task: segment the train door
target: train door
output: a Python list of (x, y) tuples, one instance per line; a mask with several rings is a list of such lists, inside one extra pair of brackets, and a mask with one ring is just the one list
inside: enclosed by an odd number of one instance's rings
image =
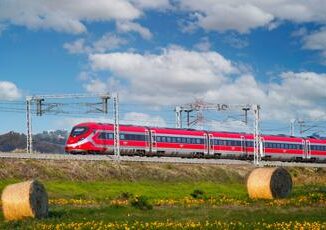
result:
[(214, 155), (214, 144), (213, 135), (211, 134), (208, 135), (209, 139), (209, 155)]
[(309, 140), (306, 140), (306, 148), (305, 151), (306, 149), (305, 155), (306, 153), (306, 158), (309, 159), (311, 158), (311, 144)]
[(147, 130), (145, 130), (145, 150), (146, 152), (150, 152), (150, 142), (149, 131)]
[(241, 136), (241, 151), (243, 155), (247, 155), (247, 150), (246, 146), (245, 137), (243, 136)]
[(151, 130), (151, 151), (152, 153), (156, 153), (157, 149), (156, 134), (157, 133), (153, 130)]
[(202, 136), (204, 136), (204, 155), (207, 155), (209, 150), (209, 145), (208, 147), (209, 141), (208, 140), (208, 136), (206, 133)]
[(265, 156), (265, 142), (264, 138), (261, 138), (259, 149), (260, 152), (260, 156), (263, 157)]
[[(302, 146), (301, 144), (302, 148), (301, 151), (302, 149), (302, 159), (306, 158), (306, 144), (305, 140), (302, 140)], [(301, 149), (297, 150), (300, 151), (300, 150)]]

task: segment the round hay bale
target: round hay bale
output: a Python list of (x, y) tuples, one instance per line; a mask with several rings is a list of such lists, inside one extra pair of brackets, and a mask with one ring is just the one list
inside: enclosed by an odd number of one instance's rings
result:
[(2, 193), (1, 199), (2, 201), (2, 207), (5, 220), (17, 220), (22, 219), (27, 217), (38, 218), (42, 218), (47, 217), (48, 213), (48, 198), (47, 193), (44, 187), (41, 183), (36, 180), (32, 180), (24, 182), (10, 185), (6, 186)]
[(252, 171), (249, 176), (247, 180), (247, 188), (250, 199), (251, 198), (271, 199), (276, 198), (283, 198), (287, 197), (290, 193), (292, 189), (292, 180), (291, 176), (288, 171), (283, 168), (257, 168)]

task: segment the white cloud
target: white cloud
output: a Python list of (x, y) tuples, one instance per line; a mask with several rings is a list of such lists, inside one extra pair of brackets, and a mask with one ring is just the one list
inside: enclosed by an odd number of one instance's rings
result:
[[(133, 112), (129, 112), (124, 114), (120, 120), (120, 124), (128, 124), (144, 126), (164, 127), (168, 126), (167, 125), (165, 121), (162, 117), (155, 115), (151, 115), (143, 113)], [(113, 123), (114, 122), (112, 117), (108, 117), (100, 116), (99, 117), (95, 117), (75, 118), (66, 118), (59, 120), (56, 121), (56, 125), (57, 127), (66, 129), (71, 130), (73, 126), (74, 126), (80, 123), (89, 122), (111, 123)]]
[(152, 34), (149, 29), (144, 27), (137, 23), (128, 21), (118, 21), (116, 24), (118, 31), (123, 33), (134, 32), (139, 33), (143, 38), (148, 40), (152, 38), (153, 35)]
[(100, 93), (117, 92), (124, 89), (119, 82), (120, 81), (114, 78), (109, 78), (105, 81), (100, 80), (100, 79), (95, 76), (89, 76), (88, 74), (84, 74), (84, 73), (82, 74), (84, 79), (80, 79), (86, 82), (83, 86), (86, 91), (90, 93), (95, 93), (93, 92)]
[(192, 12), (198, 12), (197, 20), (197, 24), (201, 27), (207, 30), (214, 30), (218, 31), (235, 30), (239, 32), (244, 33), (249, 32), (249, 30), (258, 27), (265, 26), (269, 23), (274, 19), (273, 15), (265, 11), (256, 5), (239, 1), (218, 1), (206, 0), (202, 1), (190, 0), (181, 0), (181, 5), (183, 9), (188, 10)]
[(121, 122), (125, 124), (129, 124), (145, 126), (165, 127), (167, 126), (166, 122), (165, 121), (161, 116), (145, 114), (143, 113), (133, 112), (129, 112), (124, 115)]
[(2, 35), (3, 31), (5, 31), (7, 29), (7, 25), (5, 24), (0, 23), (0, 37)]
[(113, 123), (113, 119), (107, 117), (102, 116), (98, 117), (87, 117), (81, 118), (83, 117), (76, 118), (68, 117), (70, 118), (65, 118), (58, 120), (55, 121), (55, 126), (59, 128), (60, 129), (65, 129), (70, 131), (73, 127), (74, 126), (80, 123), (88, 122), (92, 122), (109, 123)]
[(78, 39), (74, 41), (69, 43), (69, 42), (65, 43), (63, 46), (68, 52), (72, 54), (91, 53), (102, 53), (119, 48), (123, 45), (127, 44), (128, 42), (127, 40), (116, 35), (109, 33), (108, 33), (104, 35), (99, 39), (91, 44), (90, 44), (84, 40), (86, 39)]
[(223, 31), (230, 30), (234, 30), (242, 33), (246, 33), (253, 29), (266, 26), (269, 29), (273, 29), (278, 26), (279, 21), (287, 20), (296, 23), (314, 22), (317, 23), (325, 24), (326, 20), (326, 8), (322, 6), (326, 3), (322, 0), (305, 1), (289, 0), (263, 1), (251, 0), (246, 1), (236, 0), (204, 0), (200, 1), (192, 0), (180, 0), (181, 9), (197, 14), (197, 19), (196, 24), (201, 27), (207, 30)]
[(169, 0), (154, 0), (156, 1), (150, 0), (132, 0), (132, 1), (138, 8), (147, 9), (164, 9), (171, 8), (171, 6), (169, 2)]
[(230, 131), (234, 132), (235, 130), (238, 132), (245, 132), (249, 133), (252, 132), (252, 128), (244, 123), (243, 121), (233, 120), (227, 120), (223, 121), (211, 121), (207, 124), (210, 130), (229, 131)]
[(317, 31), (305, 36), (304, 39), (304, 48), (312, 50), (318, 50), (325, 51), (326, 49), (326, 27), (325, 27), (318, 31)]
[(122, 79), (128, 82), (132, 88), (130, 94), (134, 94), (132, 99), (142, 101), (157, 101), (160, 105), (163, 101), (168, 104), (173, 100), (179, 101), (184, 99), (184, 93), (190, 97), (195, 97), (197, 93), (217, 87), (226, 80), (226, 76), (235, 73), (237, 70), (230, 61), (226, 59), (216, 52), (199, 52), (189, 51), (178, 48), (170, 48), (163, 51), (162, 55), (155, 55), (147, 54), (143, 55), (132, 53), (120, 53), (98, 54), (90, 55), (89, 59), (94, 70), (109, 70), (118, 78)]
[(21, 96), (21, 94), (19, 90), (15, 84), (11, 82), (7, 81), (0, 81), (0, 99), (3, 100), (12, 100), (19, 99)]
[(92, 92), (103, 93), (107, 92), (107, 85), (106, 83), (101, 81), (97, 79), (93, 79), (89, 81), (84, 87), (87, 92)]
[(100, 38), (98, 41), (94, 42), (93, 47), (94, 52), (98, 52), (103, 53), (109, 50), (113, 50), (119, 47), (128, 43), (127, 40), (112, 34), (106, 34)]
[(244, 37), (238, 35), (233, 33), (226, 36), (225, 35), (224, 42), (228, 44), (232, 47), (234, 48), (241, 49), (247, 47), (249, 44), (248, 40)]
[(211, 47), (211, 44), (208, 37), (205, 37), (201, 39), (200, 42), (194, 45), (194, 48), (200, 51), (209, 51)]
[(319, 51), (322, 59), (322, 62), (325, 66), (326, 64), (326, 27), (324, 27), (319, 30), (313, 32), (309, 34), (303, 34), (303, 48), (308, 50), (312, 50)]
[(138, 18), (142, 15), (142, 11), (137, 8), (127, 0), (96, 0), (92, 1), (84, 0), (80, 0), (77, 2), (73, 0), (59, 0), (55, 1), (33, 0), (28, 1), (22, 0), (12, 0), (8, 1), (0, 1), (0, 21), (5, 21), (15, 25), (25, 26), (31, 29), (52, 29), (60, 32), (73, 33), (78, 34), (86, 31), (87, 29), (84, 22), (89, 21), (99, 21), (122, 20), (133, 20)]
[[(213, 103), (220, 103), (241, 104), (256, 103), (262, 105), (263, 118), (269, 120), (289, 121), (300, 116), (312, 117), (321, 116), (326, 113), (325, 103), (326, 99), (326, 74), (320, 74), (312, 72), (285, 72), (281, 73), (278, 83), (259, 83), (251, 73), (243, 72), (234, 64), (216, 52), (196, 52), (173, 47), (163, 50), (161, 54), (112, 53), (89, 55), (90, 63), (94, 70), (106, 70), (113, 74), (108, 79), (118, 79), (124, 82), (124, 88), (120, 88), (121, 100), (135, 101), (142, 104), (152, 105), (176, 105), (190, 102), (197, 98), (202, 98)], [(84, 85), (90, 85), (95, 82), (90, 81)], [(104, 81), (105, 86), (109, 84)]]
[(83, 53), (87, 53), (88, 51), (88, 47), (85, 47), (85, 39), (78, 39), (73, 42), (69, 43), (70, 42), (64, 43), (63, 47), (67, 50), (68, 50), (69, 53), (74, 54)]

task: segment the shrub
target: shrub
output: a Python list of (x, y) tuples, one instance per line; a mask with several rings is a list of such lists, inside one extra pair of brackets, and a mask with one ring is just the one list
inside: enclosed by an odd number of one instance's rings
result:
[(196, 189), (190, 194), (193, 198), (198, 199), (204, 199), (205, 197), (205, 192), (199, 189)]
[(137, 208), (141, 210), (149, 210), (153, 209), (152, 203), (151, 205), (147, 197), (142, 195), (141, 196), (137, 196), (130, 200), (130, 202), (131, 206)]

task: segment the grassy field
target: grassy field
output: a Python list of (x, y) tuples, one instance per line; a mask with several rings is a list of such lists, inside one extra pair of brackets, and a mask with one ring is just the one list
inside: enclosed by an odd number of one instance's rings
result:
[[(277, 200), (252, 200), (248, 198), (244, 181), (247, 174), (252, 168), (247, 168), (236, 166), (198, 166), (159, 164), (126, 164), (119, 166), (108, 162), (75, 165), (75, 162), (60, 162), (24, 161), (20, 160), (9, 164), (0, 168), (0, 191), (8, 184), (31, 178), (37, 178), (43, 182), (48, 192), (50, 207), (49, 217), (42, 220), (35, 220), (29, 219), (21, 221), (7, 222), (3, 220), (1, 214), (0, 229), (326, 229), (326, 172), (322, 169), (290, 169), (294, 182), (293, 192), (289, 198)], [(29, 178), (26, 174), (35, 176)], [(24, 169), (19, 167), (28, 167)], [(104, 178), (103, 174), (108, 176)]]

